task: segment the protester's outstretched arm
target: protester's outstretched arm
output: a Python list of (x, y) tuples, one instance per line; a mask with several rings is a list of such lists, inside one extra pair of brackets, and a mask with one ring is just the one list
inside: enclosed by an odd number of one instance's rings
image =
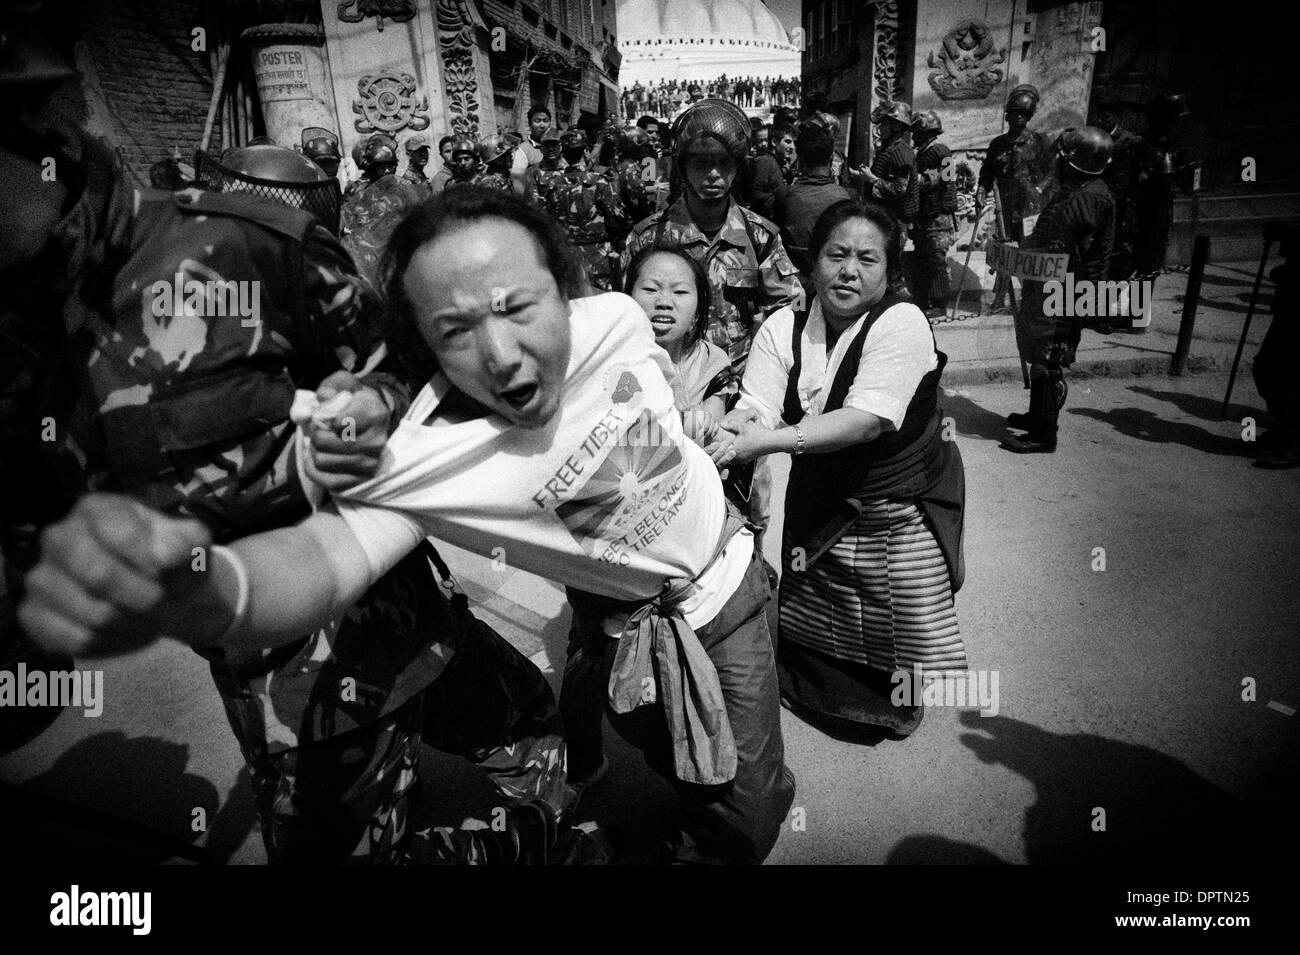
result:
[(126, 497), (96, 493), (83, 498), (65, 519), (43, 533), (40, 561), (27, 577), (25, 598), (18, 616), (27, 635), (47, 650), (85, 657), (123, 654), (167, 636), (195, 646), (217, 645), (242, 650), (270, 648), (300, 638), (341, 613), (362, 594), (373, 578), (370, 561), (344, 520), (334, 513), (318, 513), (297, 526), (247, 537), (226, 549), (211, 547), (208, 531), (196, 521), (171, 518)]
[(884, 431), (882, 419), (871, 413), (852, 408), (842, 408), (823, 414), (806, 416), (798, 426), (783, 426), (773, 429), (764, 428), (757, 422), (744, 426), (734, 437), (723, 430), (715, 442), (705, 449), (720, 468), (733, 464), (749, 462), (767, 454), (780, 453), (828, 453), (874, 440)]

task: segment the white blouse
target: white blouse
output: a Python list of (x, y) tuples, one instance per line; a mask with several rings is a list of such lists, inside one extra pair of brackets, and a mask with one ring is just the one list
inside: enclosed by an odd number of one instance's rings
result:
[[(881, 417), (886, 430), (898, 430), (921, 379), (939, 363), (928, 321), (922, 311), (911, 303), (899, 303), (886, 310), (876, 321), (865, 340), (857, 372), (842, 405)], [(795, 312), (788, 306), (772, 314), (757, 331), (745, 369), (738, 407), (756, 410), (765, 426), (775, 429), (781, 421), (787, 384), (793, 363), (792, 337)], [(815, 299), (801, 338), (801, 365), (797, 390), (802, 407), (808, 415), (821, 414), (838, 369), (850, 345), (861, 330), (865, 314), (842, 333), (828, 356), (826, 347), (827, 329), (819, 301)]]

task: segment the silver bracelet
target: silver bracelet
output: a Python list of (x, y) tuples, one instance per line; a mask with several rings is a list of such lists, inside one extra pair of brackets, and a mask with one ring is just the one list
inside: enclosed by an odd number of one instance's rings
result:
[(231, 620), (216, 642), (223, 642), (241, 629), (247, 618), (250, 601), (250, 584), (246, 565), (236, 553), (224, 546), (214, 545), (211, 553), (223, 555), (235, 573), (237, 587), (236, 601)]
[(795, 423), (794, 428), (796, 435), (796, 443), (793, 452), (794, 455), (802, 454), (806, 450), (805, 445), (805, 438), (799, 425)]

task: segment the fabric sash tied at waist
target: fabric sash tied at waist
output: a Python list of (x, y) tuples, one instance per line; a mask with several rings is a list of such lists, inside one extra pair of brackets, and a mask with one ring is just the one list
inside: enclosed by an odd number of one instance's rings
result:
[[(693, 581), (684, 577), (667, 580), (660, 595), (647, 602), (631, 605), (598, 595), (570, 589), (568, 593), (578, 627), (589, 637), (604, 638), (603, 620), (620, 610), (631, 609), (622, 630), (609, 678), (608, 697), (612, 710), (620, 715), (660, 700), (672, 739), (676, 776), (684, 782), (709, 786), (725, 784), (734, 778), (737, 766), (737, 750), (717, 672), (696, 634), (679, 609), (682, 601), (691, 592)], [(730, 508), (711, 566), (744, 523)]]

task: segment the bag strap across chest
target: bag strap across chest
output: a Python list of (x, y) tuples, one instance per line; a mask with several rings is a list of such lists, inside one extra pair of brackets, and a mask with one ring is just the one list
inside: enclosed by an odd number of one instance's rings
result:
[[(856, 375), (866, 338), (876, 321), (890, 308), (902, 302), (901, 298), (891, 293), (887, 293), (868, 313), (862, 327), (849, 346), (840, 364), (823, 409), (824, 413), (840, 408)], [(802, 336), (807, 324), (810, 311), (796, 312), (792, 330), (792, 350), (793, 360), (788, 379), (783, 409), (783, 419), (791, 425), (802, 420), (806, 413), (799, 398), (798, 385), (802, 362)]]

